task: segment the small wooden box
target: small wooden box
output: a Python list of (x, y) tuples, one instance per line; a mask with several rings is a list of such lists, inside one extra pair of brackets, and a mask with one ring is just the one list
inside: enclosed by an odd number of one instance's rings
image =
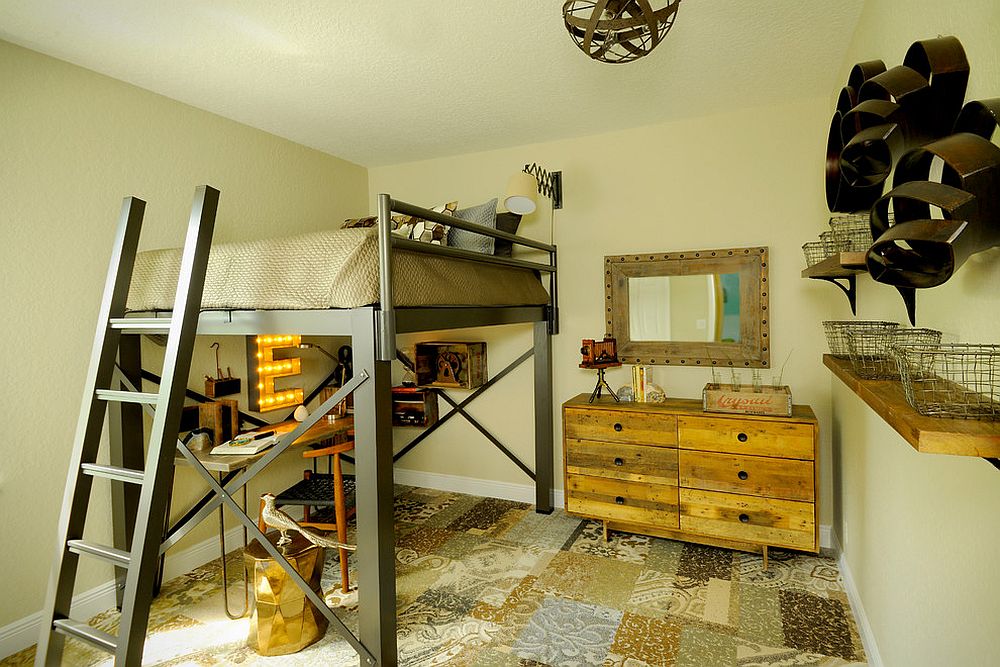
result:
[(430, 389), (400, 386), (392, 388), (392, 422), (394, 426), (406, 426), (429, 427), (438, 421), (438, 404), (436, 392)]
[(703, 390), (703, 411), (708, 412), (755, 415), (768, 415), (789, 417), (792, 413), (792, 395), (788, 386), (775, 387), (767, 385), (761, 387), (759, 391), (754, 391), (753, 386), (742, 386), (735, 391), (731, 385), (708, 383)]
[(239, 432), (239, 413), (237, 400), (221, 399), (212, 402), (202, 403), (197, 405), (185, 406), (182, 411), (181, 423), (179, 430), (185, 432), (200, 428), (206, 429), (211, 433), (213, 445), (219, 445), (235, 437)]
[(427, 342), (415, 344), (415, 366), (416, 384), (420, 386), (451, 388), (474, 389), (485, 383), (487, 379), (486, 342)]

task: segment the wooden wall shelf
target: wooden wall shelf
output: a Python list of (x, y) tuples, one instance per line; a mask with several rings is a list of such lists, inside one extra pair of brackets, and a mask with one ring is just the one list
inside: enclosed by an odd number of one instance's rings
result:
[(825, 354), (823, 360), (825, 365), (919, 452), (991, 458), (1000, 457), (1000, 422), (930, 417), (919, 414), (907, 403), (902, 386), (898, 381), (860, 379), (854, 372), (850, 361)]
[(856, 296), (857, 292), (856, 277), (859, 273), (867, 273), (865, 261), (865, 252), (842, 252), (831, 256), (819, 263), (805, 269), (801, 273), (802, 277), (826, 281), (832, 283), (844, 292), (849, 301), (852, 313), (856, 315)]

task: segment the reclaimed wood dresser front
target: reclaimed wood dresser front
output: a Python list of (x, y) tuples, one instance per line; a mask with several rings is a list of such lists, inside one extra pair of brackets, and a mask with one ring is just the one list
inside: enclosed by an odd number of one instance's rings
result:
[(617, 403), (607, 397), (588, 403), (589, 394), (582, 394), (563, 404), (564, 483), (567, 513), (604, 522), (605, 528), (765, 553), (768, 546), (818, 552), (817, 473), (818, 422), (809, 406), (794, 406), (791, 418), (703, 413), (700, 400), (671, 399), (664, 403)]

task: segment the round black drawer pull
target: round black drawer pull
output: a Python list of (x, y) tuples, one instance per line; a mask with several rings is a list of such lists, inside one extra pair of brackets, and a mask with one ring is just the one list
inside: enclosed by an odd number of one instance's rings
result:
[(741, 523), (749, 523), (750, 517), (746, 514), (739, 514), (739, 519)]
[(738, 441), (741, 442), (747, 442), (748, 438), (747, 434), (745, 433), (739, 433), (737, 437)]
[(624, 497), (619, 496), (615, 498), (615, 500), (616, 504), (620, 505), (624, 505), (625, 501)]
[(742, 470), (738, 472), (738, 478), (741, 480), (747, 480), (748, 478), (748, 473), (745, 471), (742, 471)]
[(623, 466), (624, 462), (622, 458), (615, 458), (614, 461), (614, 465), (617, 466)]
[(616, 432), (621, 432), (623, 428), (621, 423), (615, 423), (613, 427)]

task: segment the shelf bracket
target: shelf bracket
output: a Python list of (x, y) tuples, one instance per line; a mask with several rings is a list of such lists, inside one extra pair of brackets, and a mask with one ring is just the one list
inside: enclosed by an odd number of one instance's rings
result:
[[(813, 279), (823, 280), (831, 283), (841, 289), (848, 298), (851, 310), (853, 315), (857, 315), (856, 308), (856, 299), (857, 295), (856, 276), (854, 275), (839, 277), (813, 276)], [(841, 280), (846, 281), (847, 285), (840, 282)]]
[(915, 326), (915, 314), (916, 302), (915, 297), (916, 293), (916, 289), (911, 287), (905, 287), (897, 286), (896, 288), (903, 300), (911, 326)]

